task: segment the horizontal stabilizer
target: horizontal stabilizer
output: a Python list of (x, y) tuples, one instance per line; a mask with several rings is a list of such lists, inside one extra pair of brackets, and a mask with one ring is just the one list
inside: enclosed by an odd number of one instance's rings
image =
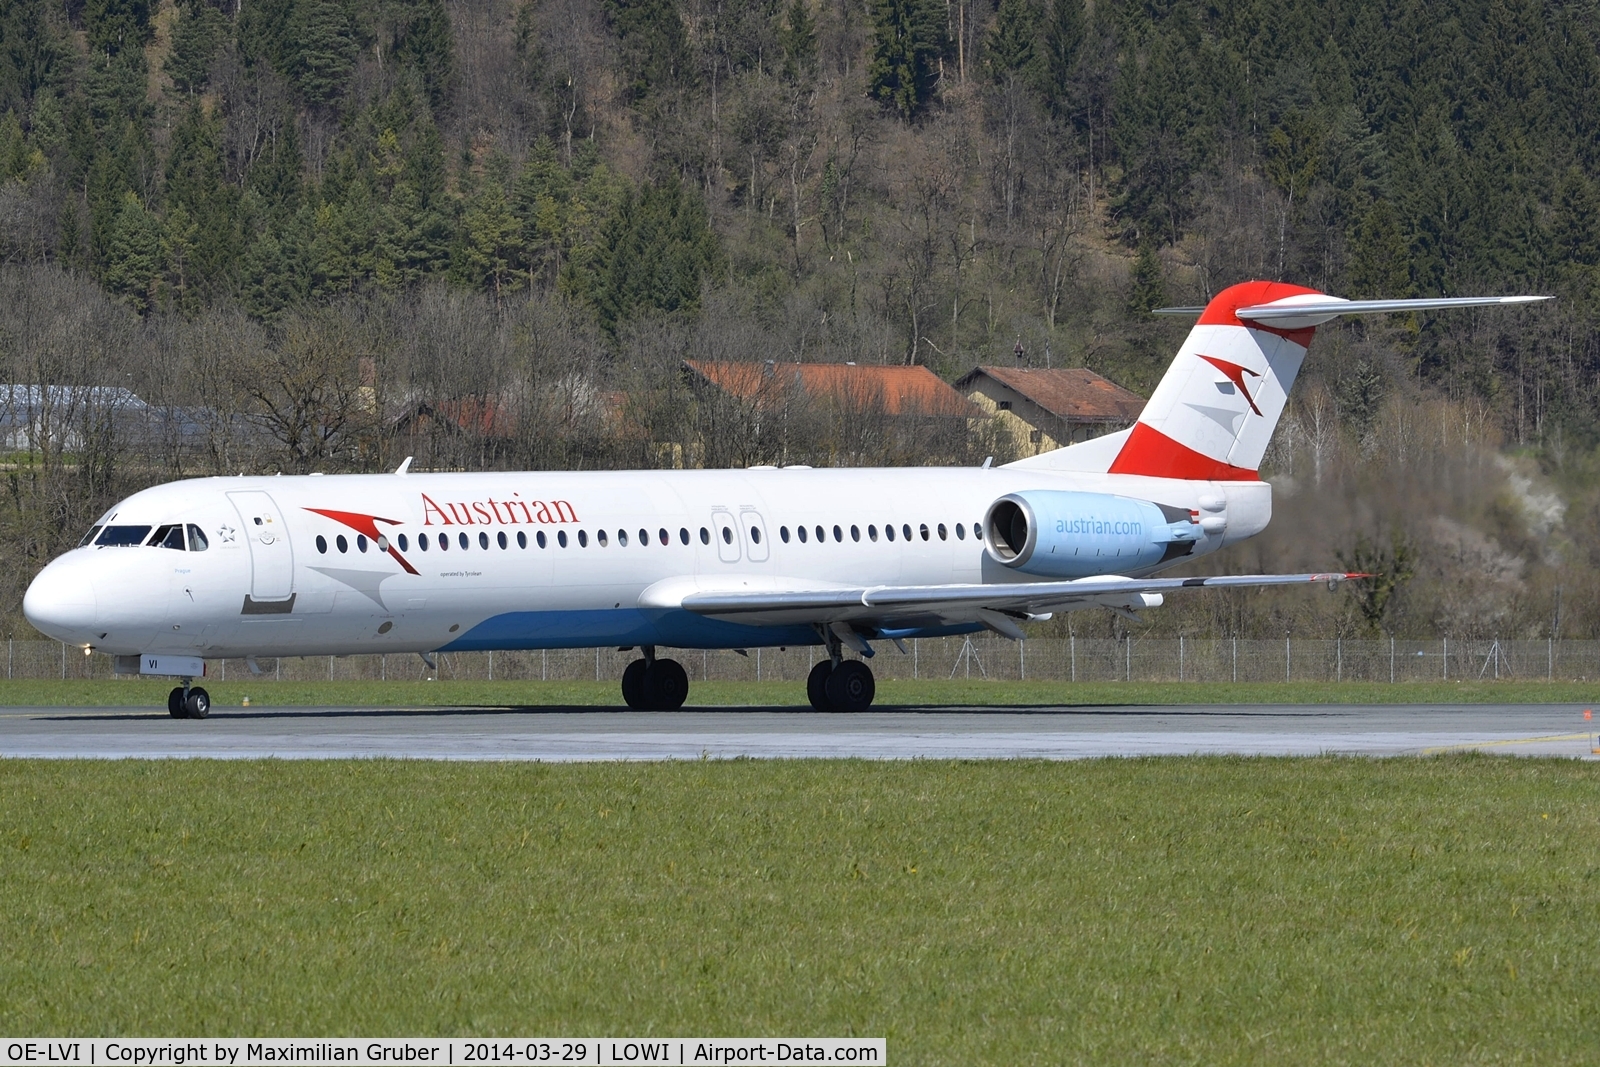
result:
[[(1234, 314), (1238, 319), (1266, 324), (1281, 328), (1301, 328), (1320, 325), (1342, 315), (1394, 313), (1452, 308), (1498, 306), (1529, 304), (1554, 299), (1544, 295), (1520, 295), (1516, 296), (1363, 300), (1349, 300), (1317, 294), (1304, 294), (1254, 306), (1237, 308)], [(1172, 306), (1152, 309), (1152, 314), (1199, 317), (1206, 307)]]

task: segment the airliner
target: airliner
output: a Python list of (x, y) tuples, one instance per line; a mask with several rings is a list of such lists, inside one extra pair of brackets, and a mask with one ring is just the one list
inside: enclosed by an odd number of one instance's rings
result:
[(202, 685), (206, 659), (333, 655), (617, 647), (641, 652), (621, 674), (622, 697), (632, 709), (675, 709), (689, 694), (687, 671), (662, 650), (821, 646), (827, 651), (807, 679), (807, 697), (818, 710), (859, 711), (873, 703), (873, 645), (988, 630), (1020, 641), (1024, 623), (1058, 612), (1102, 607), (1127, 614), (1158, 606), (1169, 591), (1340, 582), (1346, 573), (1159, 578), (1158, 572), (1253, 536), (1269, 523), (1273, 491), (1257, 470), (1317, 326), (1342, 315), (1517, 304), (1548, 298), (1531, 296), (1349, 301), (1285, 283), (1250, 281), (1223, 290), (1203, 308), (1167, 309), (1199, 318), (1133, 427), (1006, 465), (959, 468), (674, 470), (599, 472), (422, 473), (402, 467), (385, 474), (215, 477), (179, 481), (140, 491), (112, 507), (71, 550), (43, 567), (25, 594), (24, 615), (42, 634), (114, 659), (115, 672), (180, 679), (168, 701), (174, 718), (205, 718), (211, 701)]

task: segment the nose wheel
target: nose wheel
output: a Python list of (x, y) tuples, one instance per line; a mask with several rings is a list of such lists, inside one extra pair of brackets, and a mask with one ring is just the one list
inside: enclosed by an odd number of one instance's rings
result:
[(168, 713), (174, 718), (204, 719), (208, 716), (210, 707), (209, 695), (204, 688), (185, 685), (176, 687), (168, 694)]
[(621, 683), (623, 698), (630, 708), (641, 710), (674, 710), (682, 706), (687, 697), (689, 683), (685, 669), (676, 660), (655, 658), (653, 648), (646, 648), (646, 658), (632, 661), (623, 672)]

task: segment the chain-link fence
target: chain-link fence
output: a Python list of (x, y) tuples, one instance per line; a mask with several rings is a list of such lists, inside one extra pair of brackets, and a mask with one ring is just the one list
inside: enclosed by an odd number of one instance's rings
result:
[[(1600, 641), (1405, 640), (1132, 638), (1123, 640), (1071, 638), (1013, 641), (983, 636), (905, 640), (903, 654), (892, 644), (880, 642), (872, 666), (878, 679), (972, 679), (1066, 681), (1236, 681), (1389, 682), (1499, 679), (1581, 681), (1600, 678)], [(435, 669), (415, 654), (261, 658), (256, 661), (257, 678), (288, 681), (345, 680), (614, 680), (638, 653), (605, 648), (550, 651), (434, 654)], [(682, 662), (693, 680), (802, 681), (823, 650), (813, 647), (735, 651), (661, 650)], [(86, 679), (111, 677), (112, 660), (52, 641), (9, 640), (4, 651), (6, 679)], [(208, 678), (252, 677), (250, 663), (235, 659), (208, 663)]]

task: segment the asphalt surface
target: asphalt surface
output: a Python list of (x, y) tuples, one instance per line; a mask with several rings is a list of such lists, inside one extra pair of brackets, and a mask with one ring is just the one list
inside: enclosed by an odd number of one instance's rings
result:
[(0, 708), (0, 757), (97, 758), (396, 758), (547, 761), (845, 757), (876, 759), (943, 758), (1072, 758), (1193, 754), (1288, 755), (1345, 754), (1384, 756), (1476, 749), (1490, 753), (1595, 758), (1596, 737), (1578, 705), (1193, 705), (1185, 706), (882, 708), (859, 714), (824, 714), (801, 708), (699, 709), (654, 713), (587, 708), (214, 708), (206, 721), (174, 720), (161, 708)]

